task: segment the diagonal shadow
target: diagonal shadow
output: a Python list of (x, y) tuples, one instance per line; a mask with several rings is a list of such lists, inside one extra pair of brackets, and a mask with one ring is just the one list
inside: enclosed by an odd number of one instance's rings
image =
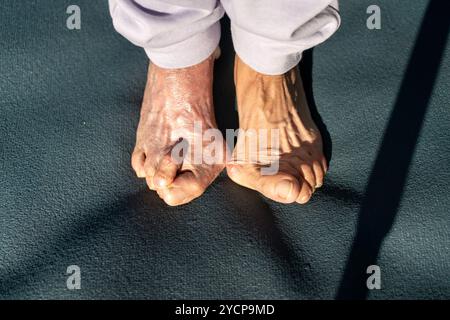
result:
[(430, 0), (405, 74), (374, 165), (368, 183), (363, 201), (360, 209), (357, 230), (336, 297), (338, 299), (366, 299), (368, 295), (366, 268), (370, 265), (375, 264), (384, 238), (392, 227), (399, 205), (413, 155), (432, 92), (446, 44), (450, 23), (447, 12), (447, 4), (440, 0)]
[[(228, 180), (225, 185), (227, 192), (231, 194), (231, 205), (236, 207), (240, 213), (246, 212), (246, 216), (237, 215), (243, 226), (247, 227), (250, 232), (256, 232), (255, 237), (266, 239), (262, 242), (272, 254), (275, 260), (283, 271), (283, 285), (289, 292), (289, 296), (297, 299), (315, 295), (315, 287), (307, 275), (308, 264), (304, 259), (300, 248), (295, 247), (279, 225), (278, 220), (267, 203), (253, 191), (244, 190)], [(232, 42), (229, 17), (225, 16), (221, 20), (221, 28), (222, 32), (220, 44), (221, 56), (215, 63), (214, 72), (214, 100), (216, 119), (219, 127), (224, 135), (226, 129), (235, 129), (239, 128), (236, 107), (236, 103), (234, 79), (234, 61), (235, 53)], [(309, 50), (304, 53), (302, 60), (298, 66), (302, 79), (307, 101), (309, 105), (312, 116), (322, 135), (325, 154), (329, 162), (331, 158), (331, 138), (324, 123), (321, 118), (314, 100), (312, 81), (313, 51)], [(233, 199), (242, 199), (245, 192), (245, 206), (237, 200), (236, 204)], [(346, 194), (345, 190), (340, 194)], [(249, 206), (252, 210), (246, 210)], [(251, 212), (256, 213), (254, 217)]]
[[(246, 190), (230, 181), (225, 181), (225, 188), (230, 195), (231, 205), (237, 207), (235, 211), (240, 213), (237, 217), (248, 230), (255, 233), (255, 237), (265, 239), (263, 243), (283, 271), (283, 285), (289, 292), (289, 297), (302, 298), (315, 295), (315, 287), (307, 275), (308, 264), (304, 258), (300, 248), (296, 248), (280, 226), (277, 218), (267, 203), (253, 191)], [(234, 61), (235, 55), (230, 30), (230, 19), (225, 15), (221, 20), (221, 29), (222, 33), (220, 42), (221, 56), (215, 63), (214, 70), (214, 80), (213, 91), (216, 119), (219, 127), (224, 135), (226, 129), (235, 129), (239, 127), (238, 115), (236, 109), (236, 101), (234, 79)], [(312, 73), (313, 53), (311, 49), (304, 53), (301, 63), (298, 66), (302, 79), (307, 101), (310, 107), (311, 114), (323, 137), (325, 156), (329, 162), (331, 157), (331, 139), (326, 127), (321, 118), (314, 100), (312, 81)], [(245, 205), (234, 199), (243, 199), (245, 193)], [(245, 217), (240, 214), (246, 212)]]
[[(165, 216), (160, 206), (160, 201), (156, 195), (149, 194), (146, 188), (136, 193), (125, 196), (105, 207), (101, 206), (91, 211), (89, 216), (81, 217), (78, 223), (73, 223), (66, 227), (56, 230), (52, 237), (47, 238), (45, 243), (39, 246), (39, 250), (23, 257), (18, 265), (13, 266), (0, 273), (0, 300), (5, 299), (14, 299), (21, 298), (23, 292), (30, 285), (30, 281), (37, 281), (48, 276), (48, 267), (60, 263), (62, 258), (65, 261), (76, 261), (79, 259), (78, 255), (84, 243), (89, 243), (89, 239), (105, 232), (105, 230), (111, 230), (111, 225), (118, 224), (122, 224), (123, 217), (133, 214), (138, 215), (146, 215), (150, 212), (158, 217)], [(82, 293), (89, 295), (89, 290)], [(83, 294), (80, 298), (86, 298)], [(113, 282), (109, 285), (114, 286)], [(86, 231), (80, 233), (80, 230)]]
[(308, 273), (310, 266), (301, 247), (296, 247), (282, 226), (282, 222), (274, 213), (263, 197), (252, 191), (239, 186), (230, 180), (226, 180), (224, 185), (230, 196), (230, 214), (233, 215), (233, 219), (237, 220), (258, 242), (264, 251), (271, 254), (271, 258), (282, 272), (282, 276), (280, 279), (280, 284), (285, 290), (285, 298), (292, 299), (303, 299), (313, 297), (317, 295), (317, 288)]

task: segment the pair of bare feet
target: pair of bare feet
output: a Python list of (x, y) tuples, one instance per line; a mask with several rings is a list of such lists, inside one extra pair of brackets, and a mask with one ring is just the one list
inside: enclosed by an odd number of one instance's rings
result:
[[(136, 145), (132, 157), (132, 166), (138, 177), (145, 178), (150, 189), (155, 190), (166, 203), (173, 206), (187, 203), (201, 195), (225, 167), (230, 178), (242, 186), (256, 190), (272, 200), (283, 203), (307, 203), (316, 189), (321, 186), (327, 169), (327, 163), (323, 154), (321, 136), (311, 116), (306, 100), (301, 79), (297, 67), (282, 75), (272, 76), (261, 74), (252, 69), (236, 56), (235, 63), (235, 79), (240, 128), (243, 132), (253, 130), (257, 135), (239, 134), (235, 148), (230, 156), (225, 142), (219, 137), (205, 139), (204, 133), (216, 128), (212, 95), (213, 69), (216, 53), (193, 67), (177, 69), (164, 69), (152, 64), (149, 68), (148, 76), (137, 133)], [(218, 161), (193, 161), (191, 151), (180, 152), (181, 160), (174, 157), (174, 150), (181, 144), (187, 145), (187, 150), (194, 150), (199, 144), (205, 149), (214, 149), (213, 155), (224, 155), (214, 158)], [(270, 167), (276, 161), (276, 171), (269, 174), (263, 174), (264, 168)], [(257, 148), (248, 147), (256, 138)]]

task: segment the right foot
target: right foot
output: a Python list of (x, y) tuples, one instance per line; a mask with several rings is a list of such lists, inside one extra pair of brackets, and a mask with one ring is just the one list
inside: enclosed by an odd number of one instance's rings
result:
[[(239, 115), (239, 125), (243, 132), (255, 132), (254, 136), (243, 134), (238, 137), (232, 160), (227, 164), (227, 172), (231, 179), (241, 185), (258, 191), (272, 200), (283, 203), (297, 202), (301, 204), (308, 202), (316, 188), (321, 187), (327, 168), (327, 163), (323, 153), (321, 135), (311, 116), (298, 68), (294, 68), (284, 74), (274, 76), (258, 73), (236, 56), (235, 63), (235, 74), (236, 92)], [(262, 171), (277, 164), (269, 175)], [(251, 144), (258, 148), (251, 149)]]
[[(206, 144), (202, 139), (204, 131), (217, 127), (214, 115), (212, 92), (213, 69), (215, 53), (206, 60), (196, 65), (190, 67), (177, 69), (164, 69), (153, 64), (149, 65), (148, 77), (143, 100), (137, 134), (136, 144), (132, 157), (132, 166), (138, 177), (145, 178), (150, 189), (155, 190), (158, 194), (167, 204), (172, 206), (184, 204), (200, 196), (224, 168), (225, 161), (209, 164), (202, 162), (195, 161), (185, 155), (182, 161), (174, 159), (172, 151), (181, 141), (190, 147), (200, 138), (201, 143), (205, 148)], [(216, 139), (213, 143), (219, 148), (227, 148), (225, 143)], [(202, 132), (195, 132), (194, 125), (201, 124)], [(224, 157), (227, 151), (223, 150)]]

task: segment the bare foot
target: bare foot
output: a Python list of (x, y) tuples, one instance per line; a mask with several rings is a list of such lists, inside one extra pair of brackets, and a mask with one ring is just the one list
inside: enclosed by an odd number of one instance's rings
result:
[[(236, 56), (235, 63), (235, 79), (240, 128), (246, 131), (250, 129), (263, 133), (257, 136), (258, 142), (258, 147), (256, 156), (249, 151), (250, 135), (239, 135), (232, 159), (227, 166), (228, 175), (232, 180), (241, 185), (258, 191), (269, 198), (282, 203), (307, 203), (315, 189), (321, 186), (327, 169), (327, 163), (323, 153), (320, 133), (311, 117), (298, 68), (294, 68), (285, 74), (277, 76), (262, 75), (252, 69)], [(263, 174), (261, 170), (273, 165), (277, 161), (277, 171), (273, 174)], [(261, 142), (264, 137), (266, 141), (263, 145)], [(267, 133), (260, 129), (268, 129)], [(267, 153), (261, 156), (262, 151)]]
[[(163, 69), (153, 64), (149, 66), (148, 77), (141, 110), (141, 114), (137, 132), (136, 146), (132, 155), (132, 166), (138, 177), (145, 178), (150, 189), (155, 190), (162, 199), (169, 205), (179, 205), (184, 204), (200, 196), (224, 168), (224, 161), (217, 161), (217, 163), (207, 164), (203, 161), (193, 161), (193, 150), (200, 145), (204, 147), (211, 144), (217, 144), (218, 148), (223, 148), (227, 145), (221, 141), (221, 136), (213, 141), (204, 141), (203, 135), (206, 130), (216, 128), (216, 123), (214, 115), (212, 93), (213, 69), (215, 53), (206, 60), (192, 67), (176, 69)], [(181, 158), (174, 157), (174, 151), (179, 149), (180, 145), (190, 148), (188, 152), (176, 152)]]

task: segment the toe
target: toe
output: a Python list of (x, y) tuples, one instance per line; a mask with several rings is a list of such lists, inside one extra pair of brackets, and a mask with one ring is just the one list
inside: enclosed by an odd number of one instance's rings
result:
[(310, 186), (313, 192), (316, 186), (316, 177), (313, 169), (311, 165), (304, 163), (300, 165), (300, 172), (304, 179)]
[(281, 172), (271, 176), (261, 175), (259, 171), (255, 168), (243, 168), (238, 165), (230, 165), (227, 169), (228, 174), (232, 180), (239, 184), (257, 191), (261, 193), (265, 196), (275, 201), (283, 203), (292, 203), (298, 198), (300, 187), (296, 178), (289, 174)]
[(174, 180), (176, 176), (178, 170), (181, 166), (168, 154), (163, 157), (160, 161), (153, 178), (153, 182), (155, 186), (159, 188), (161, 187), (165, 187), (171, 184)]
[(315, 161), (313, 164), (313, 168), (315, 176), (315, 182), (316, 180), (315, 188), (320, 188), (323, 184), (324, 177), (324, 173), (323, 169), (321, 165), (318, 161)]
[(311, 197), (313, 192), (309, 184), (305, 181), (300, 181), (301, 185), (300, 191), (296, 200), (296, 202), (300, 204), (304, 204), (308, 202), (309, 201)]
[(146, 158), (144, 151), (140, 149), (135, 149), (132, 154), (131, 159), (131, 163), (132, 167), (136, 174), (139, 178), (144, 178), (145, 174), (144, 165)]
[(321, 160), (321, 163), (324, 174), (326, 174), (328, 170), (328, 163), (326, 159), (325, 158), (324, 156)]
[(158, 190), (158, 193), (168, 205), (173, 206), (181, 205), (189, 202), (200, 196), (205, 191), (206, 187), (202, 185), (198, 177), (196, 177), (192, 171), (185, 171), (178, 175), (172, 183), (167, 187), (162, 188), (162, 190)]
[(146, 177), (145, 178), (146, 182), (150, 190), (156, 190), (156, 188), (153, 182), (153, 178), (148, 176)]
[(263, 176), (261, 177), (264, 194), (270, 198), (280, 202), (287, 203), (291, 203), (295, 201), (298, 195), (299, 191), (299, 185), (297, 179), (291, 176), (287, 175), (277, 175), (279, 176), (269, 177)]

